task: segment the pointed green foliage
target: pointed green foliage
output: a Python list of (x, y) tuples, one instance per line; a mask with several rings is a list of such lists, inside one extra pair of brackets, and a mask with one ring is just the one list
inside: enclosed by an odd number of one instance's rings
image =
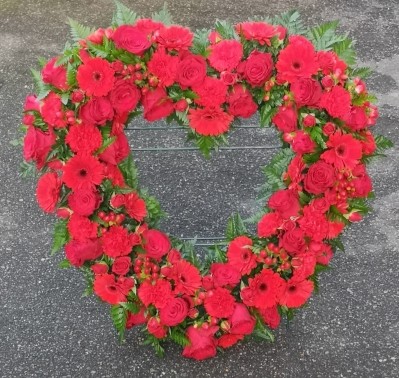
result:
[(342, 242), (340, 238), (334, 238), (336, 239), (332, 239), (328, 240), (328, 244), (330, 244), (334, 251), (334, 252), (338, 250), (336, 249), (342, 250), (340, 251), (345, 252), (345, 248), (343, 243)]
[(44, 83), (42, 79), (41, 74), (40, 72), (34, 69), (31, 69), (32, 77), (33, 77), (35, 90), (37, 94), (37, 98), (40, 100), (46, 97), (50, 91), (51, 90), (51, 86)]
[(368, 67), (358, 67), (354, 68), (348, 68), (348, 72), (350, 77), (358, 77), (362, 79), (365, 79), (371, 75), (373, 71)]
[(298, 11), (290, 11), (286, 12), (281, 14), (282, 15), (276, 16), (273, 20), (273, 24), (279, 24), (287, 28), (289, 34), (303, 35), (306, 33), (306, 29), (303, 24)]
[(68, 18), (70, 27), (70, 31), (72, 38), (75, 42), (79, 42), (81, 40), (86, 38), (96, 30), (94, 29), (80, 24), (76, 21), (70, 18)]
[(271, 121), (277, 110), (276, 107), (272, 106), (268, 101), (261, 106), (260, 113), (260, 126), (262, 127), (267, 126), (271, 126)]
[(210, 44), (208, 38), (210, 31), (207, 29), (203, 29), (196, 31), (194, 35), (193, 46), (191, 50), (194, 54), (201, 55), (205, 57), (208, 55), (208, 48)]
[(230, 22), (223, 20), (217, 20), (215, 24), (215, 29), (223, 39), (236, 39), (237, 35), (234, 29), (234, 27)]
[(265, 325), (263, 320), (259, 314), (258, 312), (254, 312), (255, 317), (256, 321), (255, 330), (254, 328), (253, 336), (257, 338), (271, 342), (274, 342), (274, 335), (269, 328)]
[(165, 353), (164, 349), (161, 345), (160, 340), (151, 334), (150, 335), (147, 331), (147, 339), (142, 343), (145, 345), (150, 345), (154, 348), (155, 352), (158, 357), (163, 357)]
[(380, 153), (387, 149), (392, 148), (394, 145), (392, 141), (383, 135), (377, 135), (375, 138), (376, 148), (377, 146), (377, 152)]
[(156, 197), (148, 195), (146, 192), (141, 192), (141, 197), (145, 200), (146, 204), (147, 214), (146, 220), (148, 225), (152, 228), (156, 227), (161, 219), (166, 216), (166, 213), (162, 210), (159, 202)]
[(140, 307), (138, 303), (132, 302), (124, 302), (120, 303), (121, 308), (122, 307), (126, 310), (132, 313), (132, 314), (136, 314), (140, 311)]
[(367, 200), (368, 199), (362, 198), (354, 198), (349, 200), (349, 205), (352, 211), (354, 211), (358, 212), (363, 215), (365, 215), (371, 211), (373, 209), (368, 205)]
[(184, 347), (190, 344), (189, 340), (188, 339), (185, 334), (185, 332), (178, 327), (171, 327), (170, 330), (169, 334), (171, 339), (172, 340), (179, 345), (183, 347)]
[(128, 154), (130, 155), (120, 163), (119, 162), (118, 166), (122, 173), (124, 177), (126, 183), (132, 188), (137, 188), (138, 184), (138, 172), (133, 160), (132, 154)]
[(196, 253), (194, 247), (196, 243), (196, 237), (192, 240), (185, 241), (179, 243), (181, 244), (177, 246), (177, 249), (181, 251), (183, 258), (185, 259), (200, 270), (201, 272), (204, 269), (203, 264), (199, 257)]
[(69, 233), (67, 227), (67, 220), (63, 219), (60, 219), (56, 224), (54, 229), (53, 240), (53, 244), (51, 252), (52, 256), (53, 255), (57, 252), (68, 242), (69, 238)]
[(116, 27), (122, 25), (130, 25), (135, 23), (137, 19), (137, 14), (124, 5), (118, 1), (115, 0), (116, 9), (113, 15), (112, 21), (112, 25)]
[(226, 234), (226, 238), (229, 242), (230, 241), (239, 236), (247, 233), (247, 230), (241, 217), (238, 213), (233, 213), (229, 219), (227, 223)]
[(123, 307), (124, 306), (117, 304), (119, 305), (113, 305), (110, 312), (111, 314), (111, 318), (115, 328), (117, 330), (119, 337), (120, 342), (124, 342), (124, 333), (126, 328), (126, 324), (128, 315), (128, 310)]
[(63, 259), (58, 265), (59, 268), (62, 269), (67, 269), (71, 267), (72, 267), (72, 266), (69, 260), (67, 259)]
[(155, 13), (152, 14), (152, 19), (155, 21), (161, 22), (166, 25), (170, 25), (173, 24), (172, 17), (168, 10), (167, 5), (167, 3), (165, 2), (163, 7), (159, 12)]
[(310, 29), (307, 36), (312, 42), (317, 50), (327, 50), (331, 49), (334, 44), (342, 41), (347, 38), (344, 36), (336, 36), (335, 32), (338, 25), (338, 21), (331, 21), (325, 23), (321, 25), (316, 26)]
[(347, 38), (335, 44), (334, 44), (332, 50), (337, 53), (337, 55), (349, 65), (355, 65), (356, 63), (356, 54), (354, 49), (353, 48), (353, 43), (354, 42)]
[(326, 149), (327, 147), (326, 143), (324, 139), (325, 138), (327, 139), (323, 133), (321, 128), (319, 127), (312, 127), (310, 130), (309, 134), (313, 141), (315, 141), (322, 149)]

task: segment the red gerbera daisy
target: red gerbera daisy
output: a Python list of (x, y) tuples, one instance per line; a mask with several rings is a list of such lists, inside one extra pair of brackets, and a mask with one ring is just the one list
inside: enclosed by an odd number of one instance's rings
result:
[(123, 291), (118, 282), (115, 281), (115, 276), (112, 274), (104, 274), (102, 275), (96, 275), (95, 278), (93, 287), (95, 294), (99, 296), (103, 300), (108, 303), (113, 304), (117, 304), (121, 302), (126, 302), (126, 296)]
[(170, 278), (174, 280), (175, 286), (174, 292), (177, 294), (182, 294), (193, 295), (201, 286), (201, 276), (199, 270), (188, 262), (184, 260), (179, 260), (174, 264), (170, 273)]
[(253, 268), (255, 268), (257, 264), (256, 260), (256, 256), (250, 249), (253, 243), (251, 239), (245, 236), (239, 236), (232, 241), (229, 245), (227, 251), (227, 255), (229, 264), (236, 268), (236, 269), (240, 271), (241, 275), (249, 274)]
[(61, 186), (61, 181), (58, 177), (56, 173), (46, 173), (45, 175), (41, 176), (38, 182), (36, 193), (38, 203), (41, 209), (45, 212), (50, 213), (54, 212), (57, 203), (59, 198), (59, 194)]
[(274, 25), (271, 25), (264, 22), (244, 22), (236, 25), (235, 29), (238, 33), (243, 35), (246, 40), (256, 40), (261, 45), (266, 45), (270, 46), (271, 44), (270, 39), (274, 36), (278, 34)]
[(346, 167), (352, 169), (358, 164), (362, 156), (362, 147), (361, 142), (355, 139), (352, 135), (348, 134), (342, 134), (340, 131), (330, 135), (328, 142), (327, 140), (327, 145), (330, 149), (324, 152), (321, 156), (322, 159), (339, 169)]
[(143, 221), (147, 214), (146, 204), (144, 200), (140, 198), (138, 194), (134, 192), (133, 192), (124, 196), (124, 204), (126, 209), (128, 213), (131, 217), (139, 222)]
[(224, 288), (219, 287), (208, 293), (204, 301), (204, 305), (206, 310), (209, 315), (218, 318), (227, 318), (233, 314), (235, 306), (235, 298), (231, 295), (230, 291)]
[(207, 107), (202, 109), (200, 108), (194, 109), (190, 109), (189, 113), (188, 118), (190, 122), (190, 126), (199, 134), (207, 136), (216, 136), (222, 134), (228, 130), (231, 122), (232, 122), (234, 117), (225, 112), (221, 108), (215, 107)]
[(115, 72), (112, 68), (110, 64), (107, 60), (98, 57), (88, 59), (78, 68), (76, 77), (80, 88), (85, 91), (87, 95), (101, 96), (105, 96), (109, 93), (113, 86), (115, 79), (114, 74)]
[(97, 159), (92, 156), (84, 154), (78, 154), (70, 159), (65, 165), (63, 169), (63, 174), (62, 179), (65, 184), (70, 188), (74, 190), (77, 189), (89, 189), (101, 183), (104, 177), (103, 166)]
[(306, 280), (298, 280), (294, 275), (287, 283), (284, 292), (281, 297), (280, 304), (289, 308), (296, 308), (300, 307), (308, 300), (311, 295), (313, 291), (314, 285), (312, 281)]
[(317, 72), (318, 66), (314, 47), (311, 42), (304, 37), (300, 36), (292, 36), (289, 40), (289, 44), (280, 53), (276, 66), (278, 72), (278, 76), (281, 81), (287, 81), (291, 83), (295, 82), (298, 78), (310, 77)]

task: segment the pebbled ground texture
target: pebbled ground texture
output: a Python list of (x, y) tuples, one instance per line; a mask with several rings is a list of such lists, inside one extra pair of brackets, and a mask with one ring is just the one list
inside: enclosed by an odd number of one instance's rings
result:
[[(212, 26), (216, 18), (239, 21), (256, 16), (274, 15), (289, 9), (299, 9), (308, 26), (340, 18), (340, 29), (355, 39), (360, 64), (371, 66), (375, 72), (368, 82), (370, 90), (378, 96), (381, 116), (375, 131), (390, 137), (397, 145), (388, 152), (388, 158), (373, 163), (370, 168), (377, 198), (373, 203), (374, 212), (362, 222), (350, 228), (343, 237), (347, 252), (337, 254), (332, 264), (333, 269), (321, 276), (321, 292), (312, 298), (308, 307), (300, 311), (290, 327), (281, 326), (274, 344), (251, 342), (238, 345), (213, 359), (199, 363), (182, 358), (178, 347), (168, 344), (165, 358), (158, 359), (151, 348), (141, 345), (142, 337), (138, 331), (128, 332), (127, 344), (119, 345), (106, 307), (93, 297), (80, 298), (85, 286), (79, 271), (57, 269), (62, 256), (49, 257), (53, 220), (40, 212), (34, 198), (34, 179), (24, 180), (17, 175), (22, 153), (8, 143), (17, 137), (24, 97), (33, 90), (29, 70), (39, 55), (49, 58), (60, 52), (69, 36), (67, 16), (91, 26), (109, 26), (114, 2), (106, 0), (0, 0), (0, 187), (2, 194), (0, 200), (0, 377), (9, 377), (266, 377), (399, 377), (399, 275), (397, 266), (399, 227), (399, 4), (398, 0), (341, 0), (231, 1), (201, 0), (191, 2), (179, 0), (170, 1), (169, 7), (175, 22), (195, 29)], [(247, 217), (256, 210), (256, 188), (263, 182), (259, 167), (269, 161), (274, 152), (257, 150), (233, 151), (220, 151), (207, 162), (196, 152), (136, 152), (135, 157), (140, 170), (141, 183), (159, 198), (169, 217), (163, 224), (163, 229), (177, 236), (222, 236), (229, 213), (237, 210)], [(132, 147), (184, 145), (184, 134), (179, 131), (134, 131), (129, 134)], [(231, 137), (231, 145), (252, 145), (277, 144), (271, 131), (237, 130)], [(162, 7), (164, 0), (126, 1), (125, 3), (147, 17)], [(135, 120), (135, 126), (145, 126), (145, 121)], [(256, 125), (256, 118), (247, 122)]]

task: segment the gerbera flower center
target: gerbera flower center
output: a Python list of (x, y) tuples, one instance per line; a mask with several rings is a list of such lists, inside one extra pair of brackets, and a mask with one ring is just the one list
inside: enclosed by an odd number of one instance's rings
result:
[(288, 289), (289, 292), (295, 292), (296, 290), (296, 286), (290, 286)]
[(79, 175), (82, 177), (86, 177), (87, 173), (88, 172), (84, 169), (82, 169), (79, 171)]
[(345, 147), (343, 145), (339, 145), (336, 149), (336, 152), (338, 156), (343, 156), (345, 152)]
[(101, 73), (97, 72), (94, 72), (93, 75), (93, 79), (97, 81), (101, 80), (102, 76)]
[(108, 285), (108, 290), (112, 292), (116, 292), (117, 290), (116, 286), (112, 285), (110, 285), (109, 287)]
[(264, 283), (263, 283), (259, 285), (259, 290), (262, 291), (266, 291), (267, 289), (267, 285)]
[(296, 62), (293, 62), (292, 66), (294, 69), (298, 69), (302, 67), (301, 66), (300, 62), (294, 61)]
[(242, 256), (244, 260), (247, 260), (249, 258), (249, 254), (246, 252), (244, 252)]

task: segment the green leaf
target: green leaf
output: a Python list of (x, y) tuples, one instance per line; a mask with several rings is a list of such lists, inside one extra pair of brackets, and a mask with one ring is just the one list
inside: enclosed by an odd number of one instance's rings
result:
[(121, 305), (113, 305), (111, 308), (111, 318), (113, 322), (114, 326), (118, 333), (120, 342), (124, 342), (124, 333), (126, 328), (126, 324), (128, 315), (128, 310), (126, 309)]
[(95, 29), (79, 24), (78, 22), (70, 18), (68, 18), (70, 27), (70, 31), (72, 38), (75, 42), (79, 42), (81, 40), (86, 38), (95, 31)]
[(362, 79), (365, 79), (371, 75), (373, 71), (368, 67), (358, 67), (354, 68), (349, 68), (348, 71), (350, 77), (358, 77)]
[(23, 146), (23, 138), (18, 138), (20, 139), (14, 139), (9, 142), (12, 146), (16, 147), (19, 146)]
[(130, 186), (132, 188), (137, 188), (138, 184), (138, 171), (134, 163), (133, 159), (132, 154), (128, 154), (130, 155), (120, 163), (119, 162), (118, 166), (122, 173), (124, 177), (126, 184)]
[(51, 255), (53, 255), (60, 250), (61, 250), (64, 245), (68, 242), (69, 238), (69, 233), (67, 227), (67, 220), (63, 219), (60, 219), (56, 224), (54, 229), (53, 240), (53, 244), (51, 252)]
[(140, 311), (140, 307), (138, 303), (130, 302), (124, 302), (119, 304), (126, 310), (134, 314), (136, 314)]
[(116, 9), (113, 15), (112, 21), (112, 25), (116, 27), (117, 26), (128, 24), (133, 24), (136, 22), (137, 18), (137, 14), (133, 11), (118, 1), (115, 0)]
[(327, 147), (326, 143), (324, 139), (325, 138), (321, 128), (316, 126), (311, 128), (309, 133), (311, 138), (323, 149), (326, 149)]
[(161, 219), (166, 216), (166, 213), (162, 210), (159, 202), (157, 198), (153, 196), (148, 195), (146, 192), (141, 192), (141, 197), (145, 200), (147, 212), (146, 221), (151, 228), (152, 228), (156, 227)]
[(332, 246), (334, 251), (336, 251), (338, 249), (342, 251), (343, 252), (345, 252), (345, 248), (343, 243), (340, 238), (336, 238), (334, 239), (328, 240), (328, 243)]
[(268, 101), (261, 106), (260, 111), (260, 123), (261, 127), (267, 126), (271, 126), (272, 121), (271, 121), (274, 115), (277, 111), (277, 107), (272, 106)]
[(375, 137), (375, 141), (377, 149), (377, 150), (379, 153), (385, 150), (393, 147), (394, 145), (392, 141), (383, 135), (378, 135)]
[(37, 93), (37, 97), (39, 101), (40, 100), (46, 97), (51, 90), (51, 86), (50, 86), (46, 84), (42, 81), (41, 73), (37, 70), (31, 69), (31, 71), (34, 82), (35, 89)]
[(227, 222), (226, 235), (227, 240), (230, 241), (234, 239), (239, 236), (247, 234), (247, 230), (241, 217), (238, 213), (233, 213)]
[(107, 58), (110, 52), (110, 49), (109, 44), (105, 45), (92, 43), (91, 42), (87, 42), (87, 45), (89, 52), (95, 56), (103, 58)]
[(67, 259), (63, 259), (58, 265), (58, 266), (60, 269), (64, 269), (71, 268), (72, 266), (69, 260)]
[(208, 48), (210, 44), (208, 38), (210, 31), (207, 29), (200, 29), (202, 30), (197, 30), (194, 35), (193, 44), (191, 50), (194, 54), (201, 55), (205, 57), (208, 55)]
[(306, 29), (303, 24), (298, 11), (289, 11), (287, 12), (280, 14), (282, 15), (276, 16), (273, 20), (273, 24), (278, 24), (283, 26), (287, 28), (289, 34), (303, 35), (306, 33)]
[(25, 178), (30, 177), (34, 177), (36, 174), (37, 173), (35, 164), (31, 161), (31, 162), (24, 161), (20, 163), (20, 173), (21, 177)]
[(159, 339), (158, 339), (154, 336), (151, 334), (147, 333), (147, 338), (144, 342), (143, 344), (146, 345), (151, 345), (154, 349), (158, 357), (163, 357), (165, 353), (164, 349), (161, 345)]
[(330, 50), (335, 43), (339, 43), (346, 39), (346, 36), (339, 36), (334, 33), (338, 25), (338, 21), (331, 21), (325, 23), (321, 25), (316, 26), (310, 29), (307, 35), (314, 45), (317, 50)]
[(159, 12), (155, 13), (152, 14), (152, 19), (155, 21), (161, 22), (166, 25), (170, 25), (173, 24), (172, 17), (168, 10), (167, 5), (167, 3), (165, 2), (162, 9)]
[(183, 347), (184, 347), (190, 344), (190, 343), (187, 337), (186, 336), (184, 331), (177, 327), (171, 327), (170, 330), (169, 334), (171, 339), (172, 340), (179, 345)]
[(347, 38), (333, 45), (333, 51), (337, 53), (337, 55), (349, 65), (355, 65), (356, 63), (356, 54), (353, 48), (352, 49), (353, 43), (350, 39)]
[(237, 39), (237, 35), (234, 29), (234, 27), (230, 22), (223, 20), (217, 20), (215, 24), (215, 29), (223, 39)]
[(195, 251), (196, 238), (192, 239), (194, 240), (188, 240), (180, 243), (176, 248), (181, 251), (183, 258), (184, 258), (189, 262), (196, 267), (201, 271), (204, 269), (202, 261), (199, 258)]

